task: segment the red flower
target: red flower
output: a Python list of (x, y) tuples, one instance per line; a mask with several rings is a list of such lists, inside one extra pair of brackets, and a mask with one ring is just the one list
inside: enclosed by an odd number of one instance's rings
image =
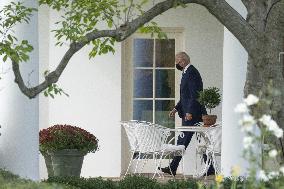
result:
[(40, 151), (43, 152), (60, 150), (65, 149), (77, 149), (86, 152), (93, 152), (97, 149), (98, 145), (98, 140), (94, 135), (83, 129), (75, 126), (67, 125), (55, 125), (46, 129), (42, 129), (39, 133)]

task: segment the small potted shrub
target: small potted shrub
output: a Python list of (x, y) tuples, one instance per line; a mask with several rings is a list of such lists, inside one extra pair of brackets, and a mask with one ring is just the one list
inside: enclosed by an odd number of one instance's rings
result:
[(69, 125), (54, 125), (54, 126), (44, 129), (39, 132), (40, 151), (44, 157), (48, 171), (48, 176), (80, 176), (83, 160), (85, 155), (90, 152), (95, 152), (98, 148), (98, 139), (92, 134), (81, 128)]
[(202, 106), (203, 104), (208, 111), (209, 108), (209, 115), (203, 115), (202, 117), (204, 125), (207, 126), (214, 125), (216, 122), (217, 116), (215, 115), (211, 115), (211, 110), (220, 104), (221, 100), (221, 97), (219, 89), (215, 87), (210, 87), (206, 89), (203, 89), (205, 90), (199, 92), (199, 96), (198, 100)]

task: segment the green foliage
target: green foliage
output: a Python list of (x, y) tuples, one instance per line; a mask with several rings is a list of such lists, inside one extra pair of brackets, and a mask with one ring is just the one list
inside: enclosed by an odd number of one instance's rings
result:
[(162, 188), (160, 184), (155, 180), (144, 177), (134, 176), (128, 176), (119, 182), (120, 189), (130, 189), (128, 188), (135, 189), (142, 189), (140, 188), (149, 189), (158, 189)]
[(245, 178), (241, 177), (234, 178), (232, 177), (227, 177), (225, 178), (224, 179), (224, 180), (222, 184), (224, 188), (225, 189), (231, 189), (231, 188), (235, 183), (235, 189), (243, 189), (243, 188), (246, 184), (247, 180), (246, 182)]
[(0, 181), (1, 189), (76, 189), (75, 187), (71, 186), (67, 186), (55, 184), (35, 183), (37, 182), (19, 182), (5, 183)]
[[(49, 6), (53, 9), (63, 12), (61, 19), (56, 24), (58, 29), (52, 30), (55, 34), (57, 41), (56, 45), (62, 46), (65, 41), (76, 42), (83, 42), (87, 41), (86, 35), (89, 33), (98, 31), (98, 23), (103, 23), (109, 28), (113, 28), (115, 18), (120, 18), (119, 2), (116, 0), (78, 0), (74, 1), (68, 0), (39, 0), (40, 4), (45, 4)], [(94, 39), (91, 43), (93, 47), (89, 54), (89, 58), (92, 58), (98, 55), (106, 54), (110, 52), (115, 53), (114, 45), (116, 40), (113, 38), (105, 37)], [(47, 91), (46, 94), (50, 94)]]
[(119, 181), (104, 180), (101, 178), (87, 178), (67, 177), (61, 178), (63, 177), (55, 177), (47, 178), (49, 179), (44, 182), (51, 183), (58, 183), (65, 184), (77, 187), (81, 189), (105, 189), (103, 188), (112, 189), (199, 189), (199, 186), (196, 180), (169, 181), (168, 183), (161, 183), (149, 178), (138, 176), (128, 176), (123, 179)]
[(218, 88), (214, 87), (210, 87), (206, 89), (203, 89), (205, 90), (199, 92), (199, 96), (198, 101), (208, 109), (210, 110), (210, 114), (212, 109), (219, 105), (221, 101), (221, 99), (220, 90)]
[(165, 189), (199, 189), (199, 183), (196, 182), (198, 181), (191, 179), (187, 180), (182, 180), (177, 182), (177, 181), (170, 180), (167, 184), (164, 184), (162, 188)]
[(74, 0), (39, 0), (40, 4), (45, 4), (49, 6), (53, 9), (63, 11), (61, 19), (56, 23), (58, 27), (57, 29), (53, 31), (58, 42), (57, 45), (62, 45), (66, 41), (77, 42), (86, 40), (85, 35), (90, 32), (97, 30), (97, 24), (102, 22), (106, 24), (110, 28), (112, 28), (114, 20), (113, 19), (119, 14), (118, 7), (118, 0)]
[(154, 37), (158, 37), (160, 39), (164, 38), (167, 39), (167, 37), (166, 33), (162, 31), (162, 30), (158, 25), (157, 23), (152, 21), (152, 23), (151, 21), (148, 25), (144, 26), (143, 25), (140, 29), (139, 27), (139, 32), (142, 33), (148, 33), (146, 34), (150, 33), (152, 38)]
[(2, 54), (3, 58), (3, 62), (6, 62), (8, 58), (18, 63), (24, 61), (22, 62), (26, 62), (29, 58), (28, 53), (32, 51), (33, 47), (31, 46), (27, 40), (24, 40), (20, 41), (16, 38), (14, 34), (13, 27), (17, 24), (24, 23), (22, 22), (29, 23), (30, 17), (35, 10), (37, 9), (25, 7), (21, 2), (14, 3), (16, 2), (11, 2), (11, 3), (3, 7), (4, 8), (0, 10), (0, 57)]
[[(63, 94), (68, 97), (69, 97), (69, 94), (68, 94), (61, 88), (55, 83), (54, 83), (50, 85), (49, 85), (47, 89), (44, 92), (44, 96), (48, 97), (49, 96), (53, 98), (56, 96), (54, 95), (59, 95), (57, 94), (61, 95)], [(49, 70), (46, 70), (44, 73), (44, 77), (47, 77), (48, 73), (49, 75)]]
[[(25, 188), (34, 189), (100, 189), (255, 189), (254, 183), (260, 181), (254, 180), (248, 180), (242, 177), (228, 177), (224, 179), (222, 183), (217, 184), (213, 183), (205, 185), (201, 182), (193, 179), (185, 180), (171, 180), (166, 183), (160, 183), (155, 180), (148, 178), (137, 176), (128, 176), (123, 179), (119, 181), (114, 181), (107, 179), (107, 180), (100, 177), (96, 178), (60, 177), (51, 177), (41, 183), (34, 182), (26, 179), (22, 179), (18, 176), (11, 173), (7, 171), (0, 170), (0, 188), (11, 189), (27, 189)], [(269, 182), (263, 182), (256, 188), (263, 189), (284, 189), (284, 177), (282, 176), (270, 180)]]
[(89, 54), (89, 58), (93, 58), (94, 57), (98, 54), (99, 55), (106, 54), (110, 52), (112, 52), (114, 55), (115, 51), (114, 47), (115, 39), (113, 38), (101, 38), (92, 41), (93, 47), (93, 48)]
[(2, 170), (0, 170), (0, 189), (77, 189), (73, 186), (69, 186), (61, 184), (53, 183), (42, 183), (34, 182), (30, 180), (20, 178), (19, 176), (15, 175), (8, 171)]
[[(131, 12), (137, 12), (142, 16), (145, 12), (142, 7), (150, 0), (143, 0), (136, 2), (129, 0), (128, 3), (120, 4), (118, 0), (39, 0), (39, 5), (46, 5), (55, 10), (60, 11), (61, 17), (56, 23), (57, 27), (54, 31), (56, 40), (57, 40), (56, 45), (62, 46), (66, 41), (71, 43), (74, 42), (92, 44), (92, 49), (89, 54), (89, 58), (92, 58), (98, 55), (106, 54), (110, 52), (114, 54), (115, 50), (114, 46), (117, 39), (108, 37), (100, 37), (90, 41), (89, 40), (90, 35), (95, 35), (98, 30), (98, 24), (102, 25), (103, 24), (109, 28), (118, 27), (115, 23), (115, 21), (124, 23), (128, 23), (130, 17), (134, 17)], [(24, 22), (29, 23), (31, 15), (36, 9), (27, 7), (21, 2), (12, 2), (0, 10), (0, 56), (3, 55), (3, 61), (5, 62), (10, 59), (18, 63), (29, 61), (29, 56), (28, 55), (33, 49), (32, 45), (26, 40), (19, 41), (14, 35), (13, 28), (15, 25)], [(161, 30), (155, 22), (152, 22), (148, 25), (140, 28), (140, 32), (145, 33), (151, 33), (152, 37), (156, 34), (158, 38), (166, 38), (166, 34)], [(64, 94), (69, 97), (57, 84), (50, 84), (44, 92), (45, 96), (54, 98), (58, 94)], [(125, 19), (123, 22), (122, 20), (121, 14), (125, 13)], [(49, 73), (47, 72), (45, 76)]]
[(88, 179), (81, 177), (82, 178), (74, 177), (50, 177), (49, 179), (44, 182), (51, 183), (58, 183), (65, 184), (70, 186), (74, 186), (81, 189), (117, 189), (118, 187), (118, 183), (114, 181), (108, 180), (104, 180), (100, 177), (96, 178), (88, 178)]
[(265, 188), (274, 189), (284, 189), (284, 177), (282, 176), (280, 177), (279, 177), (272, 179), (268, 182), (261, 183), (263, 184)]
[[(135, 4), (133, 0), (129, 0), (127, 4), (122, 5), (116, 0), (100, 0), (96, 1), (90, 0), (78, 0), (74, 1), (68, 0), (39, 0), (40, 4), (45, 4), (49, 6), (53, 9), (63, 11), (63, 14), (60, 21), (56, 22), (57, 27), (58, 28), (54, 30), (57, 41), (56, 45), (62, 46), (65, 41), (76, 42), (82, 42), (87, 41), (86, 34), (98, 31), (98, 24), (104, 23), (108, 28), (113, 28), (115, 20), (121, 20), (121, 14), (125, 13), (125, 20), (126, 24), (132, 15), (130, 14), (136, 11), (141, 15), (145, 13), (143, 7), (149, 0), (142, 0)], [(93, 47), (89, 54), (89, 58), (92, 58), (98, 55), (106, 54), (110, 52), (115, 53), (114, 45), (116, 41), (114, 38), (104, 37), (94, 39), (91, 43)], [(158, 38), (166, 38), (166, 34), (161, 30), (155, 22), (152, 22), (148, 25), (140, 28), (140, 32), (145, 33), (151, 33), (151, 36), (157, 35)]]
[(59, 95), (57, 94), (61, 95), (63, 94), (68, 97), (70, 96), (65, 92), (64, 93), (63, 89), (59, 88), (57, 84), (55, 83), (54, 83), (49, 86), (48, 87), (44, 92), (44, 94), (47, 98), (49, 96), (53, 98), (56, 96), (54, 95)]
[(7, 182), (9, 182), (15, 180), (20, 180), (19, 176), (17, 175), (15, 175), (8, 171), (0, 169), (0, 177), (6, 181)]

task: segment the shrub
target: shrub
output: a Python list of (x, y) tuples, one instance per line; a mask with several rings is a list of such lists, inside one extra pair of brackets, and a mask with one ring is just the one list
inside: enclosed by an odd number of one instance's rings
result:
[(63, 184), (77, 187), (81, 189), (200, 189), (196, 180), (190, 180), (184, 181), (186, 180), (178, 181), (170, 181), (167, 183), (163, 183), (165, 184), (160, 183), (155, 180), (149, 178), (138, 176), (128, 176), (123, 179), (119, 181), (104, 180), (101, 178), (91, 178), (85, 179), (87, 178), (67, 177), (55, 177), (47, 178), (49, 179), (44, 182), (53, 183), (59, 183)]
[(77, 189), (73, 186), (68, 186), (63, 184), (59, 184), (53, 183), (52, 184), (46, 183), (40, 183), (36, 182), (26, 179), (21, 178), (17, 175), (11, 173), (11, 172), (5, 170), (1, 170), (0, 168), (0, 189)]
[(69, 125), (54, 125), (54, 126), (44, 129), (39, 132), (40, 148), (41, 153), (45, 153), (48, 151), (55, 151), (65, 149), (76, 149), (87, 153), (96, 151), (98, 146), (98, 139), (92, 134), (81, 128)]
[(116, 182), (109, 180), (103, 180), (101, 177), (97, 178), (91, 178), (85, 179), (87, 178), (69, 177), (50, 177), (49, 179), (44, 182), (51, 183), (58, 183), (65, 184), (70, 186), (74, 186), (81, 189), (116, 189), (118, 188), (118, 184)]
[(225, 189), (231, 189), (234, 182), (235, 182), (236, 188), (234, 189), (243, 189), (245, 187), (245, 183), (248, 182), (244, 179), (246, 178), (240, 177), (235, 178), (231, 177), (228, 177), (224, 178), (224, 180), (222, 184), (224, 188)]
[(0, 188), (7, 189), (76, 189), (75, 187), (71, 186), (62, 185), (54, 184), (38, 183), (34, 182), (19, 182), (5, 183), (1, 183), (0, 181), (1, 186)]
[(199, 92), (199, 96), (198, 100), (202, 106), (203, 104), (207, 110), (208, 108), (209, 110), (211, 115), (211, 110), (220, 104), (221, 100), (220, 90), (218, 88), (214, 87), (210, 87), (206, 89), (203, 89), (205, 90)]
[(172, 180), (168, 181), (169, 182), (165, 184), (164, 183), (162, 188), (165, 189), (199, 189), (199, 187), (197, 181), (192, 179), (187, 180), (175, 181)]
[(15, 180), (21, 180), (19, 176), (12, 173), (8, 171), (0, 169), (0, 177), (6, 181), (7, 182)]
[(159, 184), (156, 180), (144, 177), (136, 176), (128, 176), (119, 182), (120, 189), (154, 189), (162, 189), (161, 184)]

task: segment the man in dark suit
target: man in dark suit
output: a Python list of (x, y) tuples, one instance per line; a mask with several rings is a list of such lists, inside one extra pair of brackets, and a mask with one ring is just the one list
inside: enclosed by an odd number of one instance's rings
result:
[[(179, 117), (182, 118), (182, 126), (192, 126), (197, 123), (202, 121), (202, 115), (207, 114), (205, 107), (203, 106), (197, 101), (198, 97), (198, 92), (203, 90), (203, 84), (201, 76), (199, 72), (190, 62), (190, 58), (185, 52), (181, 52), (176, 55), (175, 60), (177, 69), (183, 72), (181, 81), (180, 86), (180, 99), (177, 104), (169, 114), (170, 117), (174, 117), (176, 112), (178, 112)], [(175, 175), (177, 168), (182, 157), (180, 156), (175, 156), (172, 161), (169, 167), (164, 168), (160, 168), (163, 172)], [(177, 143), (179, 145), (184, 145), (186, 149), (190, 142), (194, 132), (184, 132), (184, 137), (179, 137)], [(211, 172), (213, 170), (208, 170)]]

